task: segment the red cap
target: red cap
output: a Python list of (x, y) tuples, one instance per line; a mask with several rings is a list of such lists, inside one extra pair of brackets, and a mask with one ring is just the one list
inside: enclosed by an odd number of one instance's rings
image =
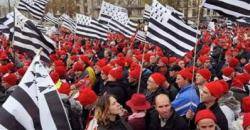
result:
[(149, 76), (153, 78), (152, 79), (156, 82), (155, 83), (160, 86), (164, 84), (166, 80), (165, 76), (160, 73), (156, 72), (154, 73)]
[(83, 89), (79, 92), (79, 96), (77, 98), (78, 101), (84, 106), (92, 104), (97, 100), (97, 96), (93, 90), (89, 88), (85, 88)]
[(161, 57), (160, 60), (162, 63), (167, 64), (168, 64), (168, 58), (166, 57)]
[(17, 71), (20, 76), (23, 76), (27, 70), (29, 68), (26, 66), (23, 67), (18, 69)]
[(8, 73), (10, 69), (9, 68), (7, 65), (1, 65), (0, 68), (0, 73), (4, 73), (2, 74)]
[(175, 57), (170, 57), (169, 60), (169, 64), (171, 64), (175, 62), (176, 62), (177, 58)]
[(237, 58), (233, 58), (229, 60), (229, 66), (233, 68), (234, 68), (238, 65), (239, 61)]
[(96, 64), (98, 66), (102, 68), (103, 67), (107, 64), (107, 59), (103, 58), (104, 59), (100, 59)]
[(4, 51), (3, 50), (0, 54), (0, 60), (7, 60), (8, 58), (7, 53)]
[(200, 56), (198, 59), (203, 65), (205, 62), (210, 60), (208, 56)]
[(54, 83), (58, 83), (57, 82), (59, 79), (59, 74), (55, 72), (52, 72), (51, 71), (50, 76)]
[(195, 117), (195, 124), (197, 124), (200, 120), (205, 119), (211, 119), (216, 122), (217, 120), (213, 112), (208, 109), (206, 109), (198, 111)]
[(134, 78), (132, 79), (137, 79), (138, 80), (140, 76), (140, 70), (138, 69), (134, 69), (136, 70), (131, 70), (129, 73), (129, 77)]
[(54, 60), (54, 65), (57, 66), (65, 66), (64, 62), (61, 60), (56, 60), (55, 62)]
[(222, 86), (224, 93), (227, 93), (229, 91), (229, 87), (227, 82), (223, 80), (218, 80), (218, 81)]
[(112, 68), (109, 72), (109, 76), (110, 74), (113, 78), (117, 79), (121, 79), (123, 76), (123, 71), (122, 67), (118, 67), (113, 69)]
[(67, 71), (65, 70), (67, 70), (65, 66), (56, 66), (55, 69), (55, 70), (58, 74), (60, 76), (58, 77), (63, 76), (65, 75)]
[(246, 96), (248, 97), (244, 97), (242, 100), (242, 111), (246, 113), (249, 112), (250, 112), (250, 96)]
[(70, 85), (66, 82), (62, 82), (62, 83), (59, 89), (58, 88), (58, 92), (64, 94), (69, 95), (69, 94), (71, 90)]
[(107, 66), (102, 67), (102, 69), (101, 69), (104, 74), (107, 75), (109, 74), (109, 71), (113, 68), (109, 65), (105, 65)]
[(231, 85), (233, 87), (243, 89), (244, 84), (239, 80), (237, 78), (235, 79), (234, 79)]
[(75, 64), (74, 62), (72, 69), (73, 67), (73, 71), (84, 71), (84, 68), (82, 63), (80, 62), (76, 62)]
[(79, 57), (76, 55), (74, 55), (70, 57), (70, 60), (75, 61), (75, 62), (78, 61)]
[(243, 127), (244, 129), (248, 127), (249, 125), (250, 127), (250, 113), (245, 113), (243, 119)]
[(145, 95), (141, 94), (133, 94), (131, 98), (131, 99), (126, 102), (126, 105), (135, 110), (146, 110), (152, 107), (151, 106), (150, 104), (146, 99)]
[(223, 75), (226, 75), (224, 76), (229, 77), (234, 71), (235, 70), (231, 67), (226, 67), (222, 69)]
[(90, 65), (90, 61), (88, 57), (84, 55), (82, 55), (80, 56), (81, 62), (82, 60), (85, 64)]
[(133, 61), (130, 65), (130, 71), (137, 69), (140, 69), (141, 68), (140, 65), (134, 62)]
[(250, 74), (250, 63), (246, 64), (244, 67), (244, 71), (245, 69), (247, 73)]
[(196, 72), (199, 74), (208, 81), (210, 80), (211, 76), (211, 72), (207, 69), (201, 69)]
[(183, 69), (177, 73), (180, 75), (185, 79), (193, 80), (192, 79), (193, 75), (192, 74), (189, 70), (190, 69)]
[(13, 73), (8, 73), (3, 76), (3, 81), (9, 84), (10, 85), (16, 85), (18, 80), (16, 75)]
[(217, 98), (220, 98), (224, 93), (223, 85), (219, 82), (217, 81), (211, 81), (213, 82), (206, 83), (205, 86), (209, 91), (211, 94), (213, 96)]

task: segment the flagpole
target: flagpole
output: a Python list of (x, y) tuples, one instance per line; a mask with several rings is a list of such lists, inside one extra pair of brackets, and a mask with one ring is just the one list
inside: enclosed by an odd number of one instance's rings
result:
[[(198, 5), (198, 10), (197, 25), (197, 32), (199, 31), (200, 20), (200, 16), (201, 8), (202, 8), (200, 4), (200, 0), (198, 0), (199, 4), (198, 2), (199, 7)], [(197, 46), (198, 40), (197, 41), (195, 44), (194, 50), (193, 65), (194, 66), (196, 63), (196, 59), (197, 55), (196, 50), (197, 52)], [(192, 70), (192, 85), (194, 82), (195, 73), (194, 70), (195, 72), (195, 67), (194, 67), (193, 67)], [(196, 33), (196, 39), (198, 39), (198, 35), (200, 34), (198, 33)]]

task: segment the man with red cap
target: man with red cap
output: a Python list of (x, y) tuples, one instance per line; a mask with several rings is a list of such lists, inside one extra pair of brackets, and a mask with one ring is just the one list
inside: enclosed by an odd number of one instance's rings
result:
[(197, 95), (200, 96), (201, 89), (203, 88), (204, 84), (210, 81), (211, 77), (211, 72), (207, 69), (201, 69), (197, 71), (195, 78), (196, 80), (195, 79), (196, 89)]
[(156, 95), (161, 94), (159, 93), (169, 94), (169, 93), (164, 86), (166, 82), (166, 80), (165, 76), (160, 73), (156, 72), (152, 74), (151, 74), (148, 80), (147, 81), (147, 88), (144, 92), (144, 93), (146, 96), (147, 101), (149, 101), (152, 105), (153, 103), (153, 101)]
[(154, 109), (150, 112), (148, 121), (147, 125), (147, 129), (150, 130), (188, 130), (188, 125), (184, 118), (183, 118), (176, 113), (171, 104), (171, 102), (167, 94), (160, 94), (155, 97), (154, 102), (155, 102)]
[(218, 130), (217, 126), (216, 124), (217, 120), (215, 116), (212, 111), (211, 111), (207, 109), (203, 110), (198, 111), (195, 117), (195, 122), (197, 129), (198, 130)]
[(182, 69), (184, 70), (179, 71), (177, 75), (176, 82), (177, 83), (180, 90), (177, 95), (175, 99), (174, 101), (173, 99), (172, 105), (175, 110), (180, 116), (184, 116), (187, 114), (188, 110), (191, 110), (193, 112), (195, 112), (197, 107), (200, 102), (199, 96), (197, 94), (194, 85), (191, 84), (192, 77), (192, 73), (187, 69)]
[(243, 119), (243, 126), (244, 130), (250, 130), (250, 113), (245, 113)]
[(206, 83), (202, 89), (201, 96), (201, 101), (202, 103), (198, 105), (197, 111), (205, 109), (208, 109), (212, 111), (216, 117), (217, 119), (217, 123), (221, 129), (226, 130), (228, 130), (228, 124), (227, 119), (223, 112), (219, 106), (218, 102), (217, 102), (220, 97), (225, 93), (223, 86), (219, 81), (214, 81), (212, 82)]

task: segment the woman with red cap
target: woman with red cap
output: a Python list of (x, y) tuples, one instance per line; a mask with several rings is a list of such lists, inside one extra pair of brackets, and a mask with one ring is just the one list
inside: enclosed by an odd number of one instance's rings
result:
[(151, 105), (150, 104), (146, 99), (145, 95), (141, 94), (133, 94), (131, 99), (126, 102), (126, 105), (130, 107), (131, 111), (133, 112), (128, 118), (128, 122), (134, 130), (146, 130), (145, 115), (146, 117), (146, 110), (150, 109)]

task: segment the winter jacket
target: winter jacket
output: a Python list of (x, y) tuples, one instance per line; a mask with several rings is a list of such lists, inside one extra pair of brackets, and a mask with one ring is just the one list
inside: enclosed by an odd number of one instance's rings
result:
[(97, 130), (133, 130), (129, 124), (122, 118), (117, 118), (114, 122), (110, 122), (109, 124), (105, 126), (100, 124), (98, 124)]

